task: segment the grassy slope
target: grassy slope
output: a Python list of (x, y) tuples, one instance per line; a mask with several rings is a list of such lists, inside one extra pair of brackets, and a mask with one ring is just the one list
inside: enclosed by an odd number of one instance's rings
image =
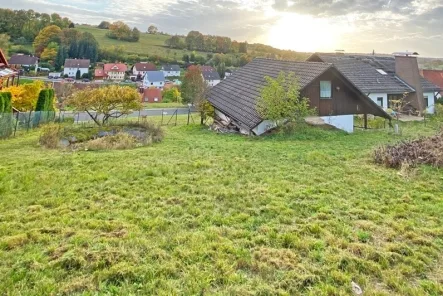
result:
[[(290, 295), (351, 295), (351, 281), (357, 282), (366, 291), (365, 295), (441, 295), (443, 291), (443, 243), (442, 210), (443, 172), (424, 166), (408, 176), (372, 164), (370, 158), (372, 148), (393, 138), (384, 132), (357, 132), (352, 135), (323, 131), (301, 133), (291, 138), (275, 136), (259, 139), (214, 134), (196, 126), (168, 128), (164, 143), (128, 151), (72, 153), (46, 150), (36, 147), (38, 133), (0, 142), (0, 290), (8, 294), (39, 295), (76, 292), (97, 289), (102, 293), (150, 295)], [(415, 126), (405, 135), (417, 131)]]
[(170, 36), (160, 35), (153, 35), (145, 33), (140, 33), (140, 40), (137, 42), (128, 42), (111, 39), (105, 36), (108, 30), (99, 29), (95, 27), (83, 26), (77, 26), (76, 29), (83, 32), (90, 32), (96, 39), (102, 48), (108, 48), (112, 46), (123, 46), (126, 52), (131, 54), (146, 55), (150, 56), (155, 55), (174, 57), (174, 53), (176, 53), (179, 60), (181, 60), (183, 54), (188, 51), (172, 49), (169, 49), (169, 54), (167, 53), (168, 48), (164, 47), (164, 43), (166, 39), (170, 38)]

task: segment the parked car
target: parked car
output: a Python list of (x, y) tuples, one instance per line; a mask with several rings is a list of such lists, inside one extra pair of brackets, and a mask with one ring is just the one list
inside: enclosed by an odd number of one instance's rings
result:
[(54, 77), (52, 76), (48, 76), (48, 79), (54, 79)]
[(90, 82), (90, 79), (85, 78), (81, 80), (83, 81), (81, 82)]
[(65, 81), (69, 82), (73, 82), (75, 80), (72, 78), (66, 78)]

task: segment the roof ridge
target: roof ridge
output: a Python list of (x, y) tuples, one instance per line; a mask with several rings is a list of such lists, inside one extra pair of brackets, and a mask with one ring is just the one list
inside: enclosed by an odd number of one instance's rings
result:
[(264, 60), (281, 62), (285, 62), (301, 64), (327, 64), (332, 65), (332, 63), (322, 62), (315, 62), (301, 61), (297, 61), (281, 59), (277, 59), (262, 57), (258, 57), (253, 59), (254, 60)]

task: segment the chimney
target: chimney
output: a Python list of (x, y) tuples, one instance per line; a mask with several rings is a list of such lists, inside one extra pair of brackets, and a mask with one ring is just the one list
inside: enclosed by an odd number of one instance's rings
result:
[(395, 71), (397, 76), (415, 89), (415, 93), (410, 94), (407, 99), (413, 107), (420, 111), (420, 112), (424, 111), (425, 107), (423, 92), (417, 58), (418, 53), (402, 52), (394, 53), (395, 59)]

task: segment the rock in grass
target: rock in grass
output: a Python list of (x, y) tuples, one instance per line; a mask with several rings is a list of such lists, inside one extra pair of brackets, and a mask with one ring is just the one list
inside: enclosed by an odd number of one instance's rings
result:
[(353, 295), (363, 295), (363, 291), (359, 285), (352, 281), (351, 284), (353, 293), (355, 294)]

